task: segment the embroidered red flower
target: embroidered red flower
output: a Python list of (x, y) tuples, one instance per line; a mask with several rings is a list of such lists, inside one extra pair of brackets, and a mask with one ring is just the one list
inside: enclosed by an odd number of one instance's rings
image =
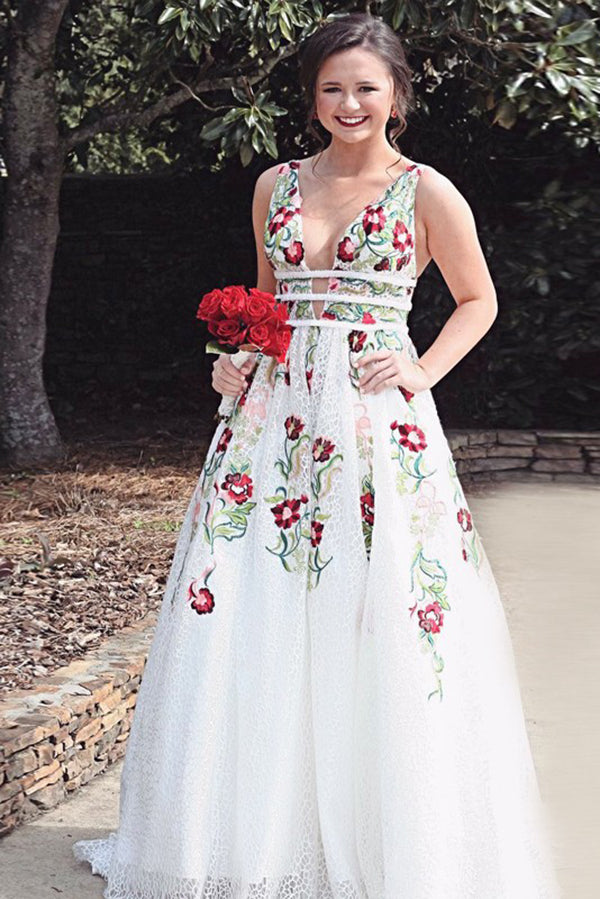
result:
[(374, 497), (372, 491), (368, 491), (360, 496), (361, 508), (361, 513), (362, 519), (366, 524), (373, 525), (374, 521)]
[(252, 496), (253, 486), (251, 478), (245, 474), (238, 472), (233, 473), (228, 473), (221, 485), (221, 489), (226, 491), (228, 499), (236, 504), (241, 505)]
[(351, 351), (356, 352), (360, 351), (362, 349), (367, 338), (367, 332), (363, 331), (355, 330), (351, 330), (348, 335), (348, 340)]
[(353, 261), (356, 248), (350, 237), (346, 236), (338, 243), (337, 252), (337, 258), (344, 262), (349, 262)]
[(226, 450), (232, 436), (232, 431), (229, 427), (225, 427), (223, 431), (217, 444), (217, 452), (222, 452)]
[(328, 311), (324, 311), (322, 314), (321, 318), (331, 320), (335, 320), (336, 317), (334, 313)]
[(385, 225), (386, 219), (383, 206), (379, 205), (377, 207), (371, 206), (366, 207), (362, 221), (365, 233), (368, 234), (381, 231)]
[(314, 461), (320, 462), (327, 461), (335, 448), (335, 444), (326, 438), (324, 437), (318, 437), (313, 444), (312, 452)]
[(376, 319), (372, 316), (372, 314), (368, 312), (364, 312), (362, 318), (362, 323), (365, 324), (374, 324), (376, 323)]
[(389, 427), (393, 430), (397, 430), (399, 443), (414, 452), (425, 449), (427, 445), (424, 432), (416, 426), (408, 423), (400, 424), (395, 420)]
[(467, 552), (464, 547), (462, 550), (462, 556), (464, 561), (468, 561), (468, 556)]
[(298, 266), (304, 257), (304, 248), (302, 242), (296, 240), (291, 242), (289, 246), (284, 248), (284, 256), (287, 261)]
[(313, 368), (311, 368), (305, 370), (307, 386), (310, 393), (312, 385)]
[(202, 585), (201, 579), (195, 579), (190, 584), (188, 590), (188, 601), (192, 599), (191, 607), (199, 614), (209, 613), (213, 611), (214, 605), (214, 596), (208, 588)]
[(279, 231), (282, 228), (286, 226), (289, 221), (295, 214), (296, 210), (292, 208), (284, 206), (280, 206), (275, 212), (271, 218), (268, 226), (270, 234), (272, 235)]
[(438, 633), (443, 625), (443, 613), (441, 607), (437, 601), (426, 606), (424, 610), (418, 610), (419, 626), (428, 633)]
[(409, 391), (405, 388), (402, 386), (400, 384), (398, 388), (403, 395), (406, 401), (409, 402), (412, 398), (414, 395), (414, 393)]
[(314, 547), (318, 546), (321, 542), (323, 529), (324, 529), (324, 524), (315, 520), (311, 520), (311, 545)]
[(472, 517), (469, 511), (465, 508), (461, 508), (457, 513), (457, 518), (460, 525), (463, 531), (467, 532), (472, 530)]
[(392, 240), (394, 248), (397, 252), (404, 254), (409, 254), (409, 252), (413, 247), (413, 239), (405, 224), (399, 218), (395, 223), (392, 235)]
[(289, 167), (292, 169), (298, 169), (300, 168), (300, 164), (299, 161), (295, 161), (295, 160), (289, 162)]
[(286, 419), (284, 424), (287, 436), (290, 440), (297, 440), (304, 428), (304, 423), (301, 418), (290, 414)]
[(374, 269), (378, 271), (386, 271), (390, 269), (390, 261), (388, 257), (385, 257), (378, 262), (373, 265)]
[(285, 500), (271, 508), (277, 526), (283, 529), (289, 528), (300, 519), (300, 511), (302, 499), (293, 498)]

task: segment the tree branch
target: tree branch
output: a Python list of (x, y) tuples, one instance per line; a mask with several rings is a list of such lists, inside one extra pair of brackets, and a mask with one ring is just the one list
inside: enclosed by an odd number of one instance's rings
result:
[(17, 15), (14, 24), (15, 33), (27, 34), (28, 38), (35, 41), (35, 45), (39, 50), (48, 52), (53, 49), (59, 27), (70, 0), (23, 0), (17, 11)]
[(100, 133), (116, 132), (134, 127), (147, 127), (156, 119), (170, 113), (176, 108), (196, 95), (229, 89), (239, 84), (243, 77), (252, 85), (263, 79), (283, 60), (297, 53), (297, 47), (293, 44), (288, 44), (277, 54), (269, 59), (260, 67), (250, 74), (241, 73), (236, 76), (224, 76), (220, 78), (202, 78), (193, 84), (184, 86), (143, 109), (133, 107), (117, 109), (104, 115), (95, 121), (71, 129), (62, 138), (64, 151), (68, 152), (76, 145), (90, 140)]

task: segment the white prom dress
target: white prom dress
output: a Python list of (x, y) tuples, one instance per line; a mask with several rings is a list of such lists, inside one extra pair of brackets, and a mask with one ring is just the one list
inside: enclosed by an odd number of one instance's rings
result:
[[(349, 225), (339, 241), (331, 270), (311, 271), (305, 262), (297, 160), (280, 165), (264, 232), (264, 249), (276, 273), (279, 300), (289, 301), (293, 334), (285, 363), (262, 355), (229, 417), (218, 423), (183, 521), (139, 692), (122, 772), (118, 829), (100, 838), (76, 841), (72, 852), (106, 880), (105, 899), (557, 899), (559, 891), (550, 849), (549, 829), (529, 745), (511, 643), (501, 599), (429, 390), (413, 394), (401, 387), (363, 395), (358, 384), (360, 356), (369, 350), (388, 346), (418, 359), (406, 324), (417, 276), (414, 249), (414, 196), (424, 165), (413, 163)], [(328, 277), (326, 295), (312, 292), (312, 277)], [(313, 299), (325, 299), (321, 318), (314, 316)]]

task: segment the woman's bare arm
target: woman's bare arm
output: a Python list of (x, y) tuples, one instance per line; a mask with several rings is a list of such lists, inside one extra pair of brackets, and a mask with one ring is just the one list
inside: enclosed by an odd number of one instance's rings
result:
[(419, 364), (428, 375), (430, 387), (435, 385), (473, 348), (490, 328), (498, 313), (497, 295), (478, 237), (474, 217), (468, 202), (448, 178), (431, 167), (426, 167), (420, 177), (416, 195), (418, 210), (426, 229), (428, 251), (440, 270), (457, 306), (430, 347), (419, 359)]
[[(252, 218), (257, 256), (257, 289), (265, 291), (275, 293), (276, 282), (271, 265), (265, 255), (263, 235), (278, 165), (269, 168), (259, 175), (255, 184), (252, 208)], [(246, 385), (245, 375), (249, 374), (256, 363), (255, 355), (250, 359), (239, 369), (233, 364), (229, 355), (223, 354), (218, 356), (213, 365), (212, 385), (214, 390), (225, 395), (238, 395)]]

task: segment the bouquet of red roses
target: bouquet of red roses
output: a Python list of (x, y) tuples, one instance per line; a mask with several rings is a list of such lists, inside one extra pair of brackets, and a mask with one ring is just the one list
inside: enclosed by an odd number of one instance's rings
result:
[[(208, 329), (218, 340), (207, 342), (206, 351), (217, 353), (235, 353), (234, 363), (239, 368), (254, 351), (277, 358), (279, 362), (284, 362), (291, 338), (292, 328), (287, 324), (288, 310), (286, 303), (277, 303), (273, 294), (253, 288), (246, 290), (242, 285), (233, 285), (220, 289), (215, 289), (202, 296), (196, 317), (207, 322)], [(219, 415), (227, 416), (233, 408), (234, 397), (224, 396), (219, 409)]]

